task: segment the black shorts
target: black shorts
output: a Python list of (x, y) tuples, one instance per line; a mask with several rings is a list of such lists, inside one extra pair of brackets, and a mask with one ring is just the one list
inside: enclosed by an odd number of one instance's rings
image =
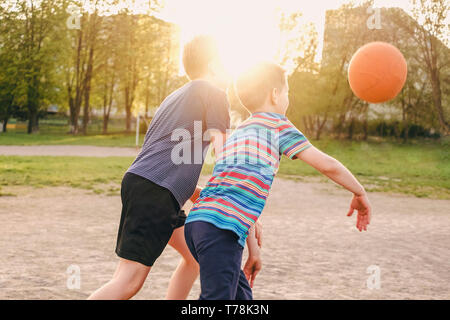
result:
[(156, 184), (149, 180), (137, 175), (127, 172), (123, 178), (121, 187), (122, 209), (121, 217), (117, 239), (116, 252), (119, 257), (129, 260), (136, 261), (147, 266), (152, 266), (157, 258), (161, 255), (175, 229), (184, 225), (186, 216), (183, 210), (180, 211), (179, 205), (171, 192), (167, 189)]

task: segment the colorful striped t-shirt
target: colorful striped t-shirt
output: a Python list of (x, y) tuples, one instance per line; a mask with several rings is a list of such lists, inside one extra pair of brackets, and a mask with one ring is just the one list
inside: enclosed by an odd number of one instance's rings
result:
[(283, 115), (277, 113), (255, 112), (235, 130), (225, 143), (223, 149), (216, 157), (216, 162), (212, 176), (201, 193), (198, 199), (194, 204), (187, 218), (186, 223), (197, 221), (209, 222), (219, 228), (233, 231), (238, 235), (240, 244), (244, 247), (249, 228), (256, 222), (264, 207), (275, 175), (278, 171), (281, 155), (285, 155), (291, 159), (297, 154), (311, 146), (306, 137)]

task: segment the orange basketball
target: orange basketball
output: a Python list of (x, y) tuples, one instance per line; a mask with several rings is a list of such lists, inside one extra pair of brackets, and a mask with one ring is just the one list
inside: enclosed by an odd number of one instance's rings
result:
[(348, 77), (350, 86), (355, 95), (361, 99), (371, 103), (380, 103), (388, 101), (396, 97), (402, 89), (405, 83), (407, 75), (407, 64), (402, 54), (397, 48), (390, 44), (383, 42), (372, 42), (358, 49), (351, 59), (348, 71)]

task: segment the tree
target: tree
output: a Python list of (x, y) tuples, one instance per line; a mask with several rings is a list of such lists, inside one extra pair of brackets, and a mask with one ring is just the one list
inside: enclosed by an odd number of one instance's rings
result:
[(71, 45), (71, 49), (68, 53), (67, 61), (65, 70), (66, 74), (66, 79), (65, 83), (70, 115), (70, 133), (77, 134), (79, 130), (79, 118), (82, 105), (84, 104), (83, 111), (83, 117), (82, 132), (86, 134), (89, 120), (91, 84), (94, 73), (95, 55), (97, 38), (100, 31), (100, 22), (101, 18), (98, 15), (98, 8), (101, 2), (97, 0), (93, 4), (93, 12), (87, 11), (81, 8), (81, 4), (75, 1), (71, 1), (71, 5), (79, 7), (81, 12), (79, 29), (69, 30), (67, 42)]
[(278, 59), (282, 65), (287, 66), (290, 73), (288, 81), (290, 89), (290, 102), (291, 106), (288, 111), (289, 118), (298, 126), (304, 128), (305, 132), (309, 135), (315, 134), (316, 138), (320, 138), (320, 134), (328, 116), (323, 117), (323, 103), (322, 96), (319, 91), (322, 83), (319, 76), (320, 65), (316, 60), (318, 53), (318, 34), (312, 24), (301, 24), (301, 13), (294, 13), (288, 16), (283, 15), (280, 20), (280, 29), (282, 33), (283, 43), (279, 52)]
[(16, 107), (14, 104), (20, 94), (20, 90), (19, 73), (17, 57), (16, 30), (18, 30), (18, 25), (17, 12), (8, 12), (9, 8), (0, 7), (0, 61), (0, 119), (2, 122), (2, 132), (6, 132), (9, 119), (13, 114)]
[(179, 29), (174, 25), (152, 17), (142, 17), (143, 30), (140, 42), (146, 44), (144, 53), (141, 58), (141, 79), (137, 94), (137, 102), (144, 106), (145, 110), (145, 115), (148, 116), (151, 109), (159, 106), (169, 93), (186, 82), (186, 78), (178, 76), (179, 58), (180, 47), (179, 46)]
[(97, 71), (94, 77), (93, 93), (100, 98), (101, 104), (103, 122), (102, 127), (102, 131), (105, 135), (108, 131), (108, 125), (113, 105), (117, 103), (117, 91), (119, 83), (118, 75), (119, 59), (118, 51), (119, 45), (119, 39), (115, 36), (118, 32), (117, 15), (113, 15), (108, 17), (103, 17), (102, 28), (98, 38), (98, 55), (97, 59), (98, 63)]
[[(442, 102), (443, 98), (441, 81), (444, 70), (448, 73), (450, 60), (448, 44), (449, 45), (448, 35), (450, 30), (449, 26), (446, 22), (450, 8), (450, 4), (445, 0), (412, 0), (413, 6), (413, 15), (418, 22), (423, 24), (421, 28), (408, 29), (416, 42), (420, 49), (420, 57), (431, 81), (433, 102), (438, 117), (441, 133), (445, 135), (450, 135), (450, 125), (447, 120), (445, 111)], [(445, 42), (443, 44), (440, 39)]]
[(126, 117), (126, 131), (131, 132), (131, 121), (133, 104), (135, 100), (137, 87), (140, 80), (140, 71), (139, 64), (141, 57), (143, 44), (139, 41), (140, 30), (138, 30), (138, 16), (129, 14), (128, 10), (126, 9), (119, 13), (119, 32), (117, 36), (120, 40), (120, 44), (119, 51), (120, 59), (119, 76), (121, 89), (123, 93), (123, 98)]
[(126, 131), (131, 131), (131, 124), (132, 112), (137, 104), (145, 106), (146, 112), (151, 107), (157, 107), (167, 95), (181, 83), (177, 74), (179, 57), (179, 34), (173, 25), (150, 16), (142, 15), (130, 15), (126, 9), (118, 14), (118, 24), (116, 36), (119, 40), (118, 47), (118, 71), (119, 87), (122, 94), (126, 116)]
[(387, 19), (393, 23), (392, 29), (394, 36), (392, 40), (402, 52), (408, 62), (408, 77), (404, 88), (398, 99), (393, 102), (401, 107), (402, 115), (403, 131), (407, 130), (411, 124), (418, 124), (430, 128), (439, 128), (442, 134), (448, 134), (448, 123), (447, 119), (448, 111), (444, 107), (449, 88), (445, 81), (449, 76), (449, 54), (448, 43), (442, 42), (445, 38), (445, 27), (441, 15), (448, 14), (448, 6), (439, 1), (414, 1), (413, 18), (400, 9), (392, 9), (386, 13)]
[(96, 53), (97, 43), (97, 39), (99, 31), (99, 24), (100, 18), (98, 17), (97, 6), (98, 0), (95, 3), (94, 11), (89, 17), (89, 21), (87, 22), (86, 43), (87, 57), (86, 70), (84, 80), (84, 97), (83, 115), (82, 130), (83, 134), (87, 134), (87, 127), (90, 119), (90, 106), (91, 86), (93, 75), (94, 63), (94, 58)]
[(5, 23), (1, 26), (2, 38), (6, 39), (5, 44), (2, 49), (4, 62), (9, 62), (9, 68), (17, 77), (16, 79), (4, 78), (8, 85), (7, 89), (13, 96), (12, 100), (26, 108), (28, 121), (27, 133), (33, 133), (38, 131), (38, 123), (39, 111), (45, 107), (51, 97), (57, 95), (58, 87), (55, 83), (54, 78), (57, 71), (58, 54), (61, 50), (59, 41), (54, 41), (62, 25), (62, 0), (19, 0), (14, 3), (8, 2), (2, 7), (0, 20)]

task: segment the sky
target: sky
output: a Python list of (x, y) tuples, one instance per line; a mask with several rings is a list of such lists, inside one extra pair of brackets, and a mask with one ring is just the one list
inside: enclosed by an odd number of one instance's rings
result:
[[(319, 44), (322, 43), (324, 27), (325, 11), (331, 9), (336, 9), (347, 1), (344, 0), (203, 0), (164, 0), (164, 7), (157, 16), (165, 20), (178, 24), (181, 30), (181, 40), (182, 44), (197, 34), (210, 34), (216, 37), (223, 53), (225, 63), (232, 73), (238, 73), (245, 65), (260, 60), (272, 60), (278, 51), (280, 40), (280, 34), (278, 26), (280, 12), (291, 13), (299, 11), (303, 13), (302, 22), (311, 22), (315, 25), (319, 38)], [(409, 5), (409, 0), (376, 0), (374, 7), (400, 7), (408, 11)]]

